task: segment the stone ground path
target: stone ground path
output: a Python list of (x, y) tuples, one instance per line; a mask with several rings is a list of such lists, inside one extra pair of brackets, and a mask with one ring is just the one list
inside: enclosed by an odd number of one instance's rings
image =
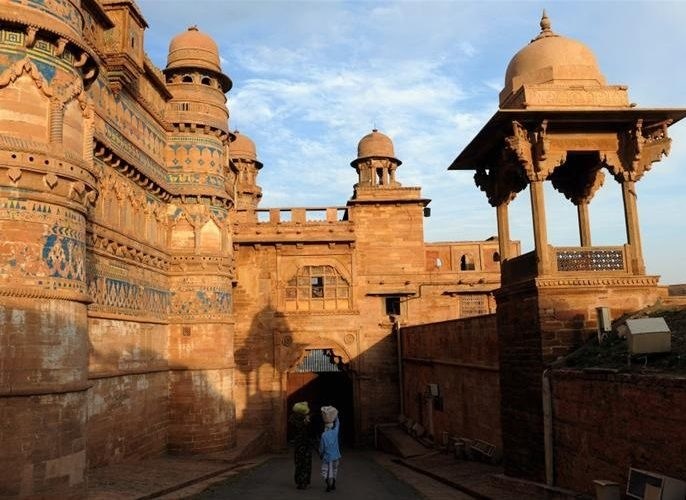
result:
[(391, 456), (372, 451), (345, 450), (340, 469), (336, 492), (325, 493), (323, 479), (318, 475), (319, 460), (313, 456), (312, 485), (308, 490), (296, 490), (293, 480), (293, 464), (291, 455), (276, 455), (264, 457), (263, 461), (252, 468), (230, 473), (223, 477), (216, 478), (209, 484), (196, 485), (189, 489), (176, 492), (162, 498), (192, 498), (198, 500), (215, 500), (231, 498), (238, 498), (242, 500), (275, 498), (281, 500), (330, 499), (377, 500), (451, 499), (460, 500), (474, 498), (406, 468), (393, 462)]

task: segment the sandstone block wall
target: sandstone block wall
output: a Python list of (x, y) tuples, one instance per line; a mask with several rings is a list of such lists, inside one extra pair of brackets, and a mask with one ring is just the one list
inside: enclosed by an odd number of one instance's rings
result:
[(142, 459), (160, 455), (166, 451), (169, 420), (169, 376), (167, 370), (159, 372), (106, 377), (92, 380), (93, 386), (88, 392), (88, 416), (86, 437), (88, 464), (89, 468), (130, 460)]
[(592, 374), (571, 370), (554, 370), (552, 376), (555, 481), (558, 486), (593, 494), (593, 479), (605, 479), (618, 482), (625, 491), (630, 466), (682, 479), (686, 478), (686, 442), (684, 431), (686, 427), (686, 379), (659, 376), (620, 374)]
[[(663, 292), (656, 285), (656, 277), (622, 278), (602, 278), (582, 280), (555, 278), (543, 278), (502, 287), (496, 294), (498, 309), (498, 338), (500, 347), (504, 462), (506, 474), (543, 482), (545, 478), (542, 402), (542, 373), (550, 363), (580, 347), (590, 336), (595, 335), (597, 324), (595, 307), (601, 306), (610, 307), (612, 319), (626, 312), (634, 311), (655, 303)], [(577, 284), (569, 286), (572, 281)]]
[(538, 297), (525, 290), (519, 293), (498, 296), (498, 305), (497, 318), (500, 360), (501, 415), (503, 439), (503, 461), (506, 473), (518, 477), (523, 477), (538, 481), (544, 481), (543, 429), (541, 392), (542, 388), (541, 377), (543, 370), (543, 362), (541, 350), (541, 334), (539, 330)]
[(500, 416), (500, 385), (498, 369), (498, 347), (495, 314), (477, 317), (402, 328), (404, 414), (428, 428), (425, 398), (428, 384), (439, 384), (442, 409), (434, 408), (433, 415), (434, 434), (439, 441), (444, 431), (453, 436), (484, 440), (502, 448)]

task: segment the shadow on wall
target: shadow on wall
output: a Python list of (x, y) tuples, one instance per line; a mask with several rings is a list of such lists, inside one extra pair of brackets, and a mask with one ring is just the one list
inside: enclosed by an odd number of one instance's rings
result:
[(254, 315), (246, 336), (235, 346), (234, 355), (236, 370), (236, 380), (234, 396), (236, 401), (237, 423), (246, 427), (264, 429), (271, 435), (269, 441), (277, 448), (282, 448), (285, 444), (282, 427), (286, 425), (288, 414), (287, 403), (284, 399), (284, 376), (289, 367), (281, 354), (282, 348), (295, 352), (305, 352), (306, 344), (292, 342), (293, 335), (289, 328), (283, 328), (287, 322), (279, 322), (280, 328), (276, 329), (275, 310), (266, 307)]
[[(86, 428), (87, 468), (93, 468), (128, 461), (146, 459), (184, 448), (184, 439), (193, 439), (206, 445), (209, 451), (233, 446), (235, 439), (235, 407), (232, 398), (227, 397), (226, 386), (233, 383), (231, 371), (217, 374), (217, 370), (190, 370), (179, 364), (170, 369), (166, 347), (168, 326), (144, 324), (116, 320), (91, 319), (94, 340), (89, 338), (90, 356), (89, 380), (92, 385), (87, 394), (88, 416)], [(189, 384), (174, 382), (179, 373), (183, 379), (191, 380)], [(174, 415), (185, 415), (182, 421), (174, 421)], [(196, 428), (205, 434), (193, 433)], [(184, 451), (193, 452), (189, 447)]]
[[(236, 374), (235, 398), (238, 425), (248, 428), (269, 429), (274, 449), (283, 449), (287, 443), (287, 421), (293, 402), (308, 400), (315, 421), (320, 407), (331, 403), (341, 410), (341, 429), (346, 441), (359, 443), (372, 436), (374, 424), (397, 420), (399, 409), (397, 349), (390, 322), (386, 335), (379, 334), (380, 339), (365, 349), (355, 325), (350, 325), (350, 315), (281, 313), (267, 306), (254, 315), (244, 335), (237, 335), (235, 350)], [(330, 352), (345, 365), (345, 371), (337, 373), (325, 373), (312, 370), (304, 373), (295, 373), (295, 367), (312, 348)], [(312, 432), (321, 430), (316, 421)], [(344, 330), (355, 334), (342, 334)]]

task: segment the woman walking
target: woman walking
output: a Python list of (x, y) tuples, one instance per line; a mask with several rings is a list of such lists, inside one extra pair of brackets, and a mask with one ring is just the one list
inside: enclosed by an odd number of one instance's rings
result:
[(289, 421), (294, 429), (294, 444), (295, 448), (294, 453), (295, 470), (294, 477), (296, 485), (298, 489), (305, 489), (309, 486), (311, 479), (311, 467), (312, 461), (310, 437), (309, 433), (310, 413), (308, 402), (300, 402), (293, 405), (292, 412)]
[(339, 448), (339, 422), (337, 409), (331, 406), (326, 406), (321, 408), (322, 417), (325, 423), (325, 429), (321, 436), (319, 448), (319, 454), (322, 461), (321, 472), (326, 484), (326, 492), (334, 491), (336, 488), (336, 481), (341, 454)]

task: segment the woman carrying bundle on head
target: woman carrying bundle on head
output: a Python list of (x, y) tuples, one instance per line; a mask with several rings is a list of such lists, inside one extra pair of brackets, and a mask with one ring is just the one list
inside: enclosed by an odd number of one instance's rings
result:
[(310, 412), (308, 402), (300, 402), (293, 405), (292, 412), (289, 421), (294, 429), (294, 456), (295, 468), (294, 477), (296, 485), (298, 489), (305, 489), (309, 486), (311, 478), (312, 452), (309, 430), (310, 418)]
[(336, 481), (341, 454), (339, 448), (339, 431), (340, 425), (338, 417), (338, 410), (332, 406), (325, 406), (321, 408), (321, 412), (325, 427), (320, 440), (319, 454), (322, 461), (321, 472), (326, 484), (326, 493), (336, 489)]

